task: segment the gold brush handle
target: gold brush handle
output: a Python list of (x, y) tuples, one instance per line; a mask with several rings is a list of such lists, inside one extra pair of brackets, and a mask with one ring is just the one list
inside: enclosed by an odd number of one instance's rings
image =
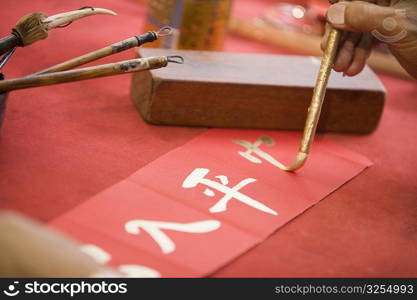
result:
[(304, 165), (307, 160), (310, 149), (314, 139), (320, 116), (321, 110), (324, 100), (327, 86), (331, 71), (335, 61), (335, 60), (341, 35), (341, 31), (333, 28), (330, 32), (325, 51), (322, 59), (319, 73), (317, 79), (310, 106), (308, 110), (308, 113), (302, 139), (300, 145), (299, 151), (294, 162), (289, 166), (281, 169), (285, 171), (294, 171), (299, 169)]

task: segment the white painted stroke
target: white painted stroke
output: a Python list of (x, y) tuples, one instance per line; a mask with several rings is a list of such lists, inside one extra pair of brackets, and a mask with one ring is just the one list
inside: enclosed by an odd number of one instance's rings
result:
[(140, 229), (146, 231), (151, 237), (159, 246), (164, 254), (168, 254), (173, 252), (176, 250), (176, 246), (172, 239), (162, 230), (171, 230), (189, 233), (206, 233), (214, 231), (221, 227), (221, 222), (216, 220), (210, 220), (188, 223), (180, 223), (166, 222), (143, 220), (133, 220), (126, 222), (125, 229), (128, 233), (136, 235), (140, 234)]

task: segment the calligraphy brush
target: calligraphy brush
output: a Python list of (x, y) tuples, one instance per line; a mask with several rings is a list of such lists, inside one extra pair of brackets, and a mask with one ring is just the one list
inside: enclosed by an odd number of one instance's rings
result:
[[(5, 109), (6, 109), (6, 104), (8, 93), (0, 93), (0, 129), (1, 127), (3, 122)], [(6, 53), (0, 60), (0, 70), (2, 69), (9, 60), (15, 51), (16, 48), (13, 48), (13, 49)], [(0, 81), (4, 79), (4, 76), (1, 72), (0, 75)]]
[(14, 53), (16, 49), (17, 48), (13, 48), (13, 49), (6, 53), (0, 60), (0, 70), (5, 66), (10, 59), (11, 57)]
[(143, 45), (143, 44), (152, 42), (156, 40), (160, 37), (168, 35), (172, 33), (172, 28), (168, 26), (164, 26), (158, 32), (150, 31), (144, 34), (135, 36), (132, 37), (103, 48), (69, 60), (46, 69), (35, 73), (28, 76), (28, 77), (60, 71), (68, 70), (85, 64), (126, 50)]
[(325, 51), (321, 63), (320, 68), (313, 93), (312, 100), (309, 109), (302, 138), (300, 144), (299, 151), (294, 162), (290, 166), (280, 168), (285, 171), (294, 171), (300, 169), (305, 163), (307, 161), (311, 146), (314, 140), (315, 135), (321, 112), (321, 110), (325, 96), (328, 82), (335, 60), (342, 31), (332, 28), (330, 32)]
[(73, 70), (64, 71), (21, 78), (0, 81), (0, 93), (14, 90), (51, 85), (69, 82), (78, 81), (115, 75), (161, 68), (167, 66), (169, 62), (174, 63), (183, 64), (185, 60), (180, 56), (157, 56), (152, 57), (128, 60), (119, 62)]
[(44, 13), (40, 12), (33, 13), (25, 16), (20, 19), (12, 30), (12, 33), (8, 36), (0, 39), (0, 56), (16, 47), (25, 47), (48, 37), (48, 33), (51, 29), (64, 27), (69, 24), (78, 19), (93, 15), (101, 14), (116, 15), (116, 13), (110, 10), (100, 8), (86, 7), (78, 10), (58, 14), (47, 17)]

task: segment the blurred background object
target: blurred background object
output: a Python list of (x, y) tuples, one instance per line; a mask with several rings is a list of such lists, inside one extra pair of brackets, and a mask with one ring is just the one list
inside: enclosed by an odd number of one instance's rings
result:
[[(280, 50), (288, 51), (292, 54), (306, 55), (311, 56), (322, 56), (323, 53), (320, 46), (321, 39), (324, 32), (326, 11), (330, 4), (327, 0), (282, 0), (280, 1), (267, 1), (262, 11), (252, 12), (251, 15), (233, 14), (230, 20), (228, 29), (231, 34), (244, 38), (256, 41), (276, 47)], [(373, 52), (368, 61), (368, 65), (375, 71), (406, 79), (411, 79), (411, 77), (400, 65), (397, 61), (386, 49), (386, 44), (376, 44)]]
[(304, 6), (284, 2), (273, 5), (264, 12), (259, 18), (259, 20), (264, 22), (269, 25), (278, 29), (300, 32), (306, 34), (319, 35), (323, 35), (323, 27), (315, 11)]
[(173, 35), (161, 42), (155, 44), (150, 47), (175, 48), (182, 49), (205, 50), (222, 50), (227, 26), (229, 20), (232, 2), (231, 0), (148, 0), (148, 9), (144, 31), (154, 31), (165, 25), (173, 27)]
[[(175, 27), (174, 33), (171, 38), (155, 43), (151, 47), (186, 49), (197, 50), (211, 50), (216, 51), (223, 50), (224, 38), (227, 32), (238, 37), (259, 42), (266, 45), (275, 46), (278, 53), (314, 56), (322, 56), (322, 51), (320, 47), (320, 43), (324, 30), (327, 9), (330, 5), (328, 0), (262, 0), (258, 1), (252, 0), (241, 1), (232, 7), (232, 1), (213, 0), (135, 0), (133, 1), (148, 5), (148, 12), (146, 16), (145, 30), (155, 30), (161, 26), (168, 25)], [(386, 49), (386, 44), (376, 44), (373, 52), (367, 63), (374, 71), (405, 79), (411, 79), (407, 72), (403, 69), (397, 61)]]
[(120, 277), (121, 274), (108, 268), (104, 267), (98, 263), (91, 257), (81, 251), (77, 242), (59, 232), (52, 230), (35, 220), (16, 213), (0, 211), (0, 277), (47, 277), (60, 278), (64, 277), (68, 278), (91, 277)]

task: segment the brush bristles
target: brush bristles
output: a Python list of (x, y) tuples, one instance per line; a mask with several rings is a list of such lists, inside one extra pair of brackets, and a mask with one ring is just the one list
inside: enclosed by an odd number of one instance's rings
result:
[(14, 33), (17, 34), (21, 41), (22, 46), (27, 46), (40, 40), (48, 38), (48, 33), (45, 25), (40, 21), (46, 16), (42, 13), (38, 12), (37, 13), (33, 13), (25, 16), (20, 19), (13, 30)]

